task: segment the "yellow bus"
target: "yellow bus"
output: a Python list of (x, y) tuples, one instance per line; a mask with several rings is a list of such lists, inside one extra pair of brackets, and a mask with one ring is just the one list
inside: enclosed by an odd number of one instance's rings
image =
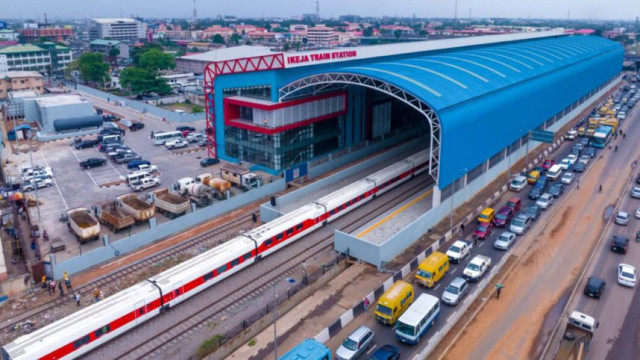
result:
[(401, 280), (396, 282), (380, 297), (374, 314), (377, 320), (378, 320), (384, 324), (393, 325), (400, 316), (411, 304), (414, 298), (413, 285)]
[(449, 261), (448, 256), (443, 253), (437, 251), (429, 255), (425, 260), (421, 262), (416, 273), (415, 277), (418, 283), (431, 288), (440, 280), (444, 277), (449, 268)]

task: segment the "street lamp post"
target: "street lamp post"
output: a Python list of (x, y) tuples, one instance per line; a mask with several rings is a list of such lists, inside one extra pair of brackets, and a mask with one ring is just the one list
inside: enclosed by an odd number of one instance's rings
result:
[[(274, 304), (273, 308), (274, 316), (274, 327), (273, 325), (274, 331), (274, 359), (276, 360), (278, 359), (277, 350), (277, 296), (276, 289), (278, 282), (277, 280), (273, 285), (273, 290)], [(293, 278), (287, 278), (282, 280), (286, 281), (291, 284), (294, 284), (296, 280)]]
[[(38, 189), (37, 181), (34, 177), (32, 180), (35, 191), (36, 204), (38, 217), (38, 221), (42, 220), (41, 219), (41, 213), (39, 204)], [(33, 170), (33, 166), (34, 168), (33, 160), (31, 142), (31, 130), (29, 130), (28, 135), (29, 152), (30, 158), (30, 165)]]
[[(454, 228), (453, 227), (453, 222), (454, 204), (454, 200), (455, 186), (458, 179), (457, 179), (452, 183), (451, 196), (451, 202), (450, 221), (450, 229)], [(467, 168), (466, 168), (458, 170), (466, 174), (467, 170), (468, 172)]]

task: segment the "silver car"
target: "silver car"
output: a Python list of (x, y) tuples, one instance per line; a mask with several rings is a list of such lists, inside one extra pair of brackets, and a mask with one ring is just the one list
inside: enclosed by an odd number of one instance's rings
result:
[(548, 209), (553, 202), (554, 197), (550, 194), (549, 193), (545, 193), (539, 197), (536, 202), (536, 206), (537, 205), (544, 210)]
[(630, 216), (629, 213), (621, 211), (619, 211), (616, 215), (614, 221), (616, 224), (625, 226), (628, 225)]
[(365, 326), (361, 326), (346, 338), (336, 352), (336, 358), (339, 360), (352, 360), (356, 359), (367, 351), (374, 343), (374, 332), (369, 328)]
[(631, 191), (631, 194), (630, 194), (632, 198), (640, 198), (640, 187), (635, 186)]
[(447, 285), (441, 297), (442, 301), (446, 304), (451, 305), (457, 305), (467, 293), (469, 288), (469, 284), (464, 278), (460, 277), (456, 277), (449, 285)]
[(502, 232), (495, 241), (494, 244), (494, 248), (502, 250), (508, 250), (509, 247), (514, 243), (517, 235), (511, 232)]

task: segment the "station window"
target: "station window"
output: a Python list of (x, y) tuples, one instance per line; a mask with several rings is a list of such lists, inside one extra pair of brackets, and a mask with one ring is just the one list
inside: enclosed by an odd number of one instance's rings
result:
[(210, 273), (206, 273), (203, 277), (203, 279), (205, 282), (213, 278), (214, 277), (213, 272), (208, 272)]
[(174, 292), (174, 293), (176, 297), (180, 295), (181, 291), (181, 289), (176, 289)]
[(296, 226), (296, 230), (301, 230), (303, 228), (303, 224), (301, 223), (297, 225)]
[(90, 338), (89, 334), (78, 339), (73, 342), (74, 349), (77, 349), (90, 342)]
[(271, 245), (273, 242), (273, 240), (271, 239), (269, 239), (265, 241), (265, 246), (267, 247), (271, 246)]
[(110, 330), (110, 325), (108, 324), (99, 329), (94, 332), (95, 337), (98, 338), (103, 335), (109, 332)]
[(217, 269), (217, 274), (219, 275), (226, 271), (227, 270), (227, 266), (226, 264), (222, 266)]
[(145, 312), (145, 308), (144, 306), (139, 309), (138, 310), (138, 315), (140, 316), (144, 314)]
[(240, 259), (236, 259), (231, 262), (231, 267), (233, 267), (239, 264), (240, 263)]
[(281, 232), (279, 235), (278, 233), (275, 237), (277, 241), (281, 240), (283, 238), (283, 234)]
[(252, 256), (251, 252), (249, 252), (243, 255), (243, 260), (246, 260), (252, 257)]
[(289, 235), (291, 235), (293, 233), (294, 229), (293, 228), (289, 228), (291, 229), (286, 230), (286, 234)]

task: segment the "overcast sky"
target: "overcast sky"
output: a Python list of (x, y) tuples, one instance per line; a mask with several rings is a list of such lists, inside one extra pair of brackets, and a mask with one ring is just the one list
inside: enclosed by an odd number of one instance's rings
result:
[[(50, 19), (66, 18), (109, 17), (136, 15), (144, 17), (191, 17), (193, 6), (193, 0), (26, 0), (22, 1), (8, 0), (0, 0), (0, 18), (43, 18), (46, 11)], [(570, 19), (633, 19), (640, 14), (640, 0), (458, 0), (458, 17), (468, 17), (471, 9), (471, 17), (490, 17), (553, 18), (566, 19), (570, 10)], [(322, 17), (334, 17), (344, 14), (353, 14), (365, 16), (411, 16), (415, 13), (417, 17), (454, 17), (455, 0), (320, 0), (320, 13)], [(315, 0), (197, 0), (198, 17), (214, 17), (220, 14), (242, 17), (288, 17), (315, 12)]]

